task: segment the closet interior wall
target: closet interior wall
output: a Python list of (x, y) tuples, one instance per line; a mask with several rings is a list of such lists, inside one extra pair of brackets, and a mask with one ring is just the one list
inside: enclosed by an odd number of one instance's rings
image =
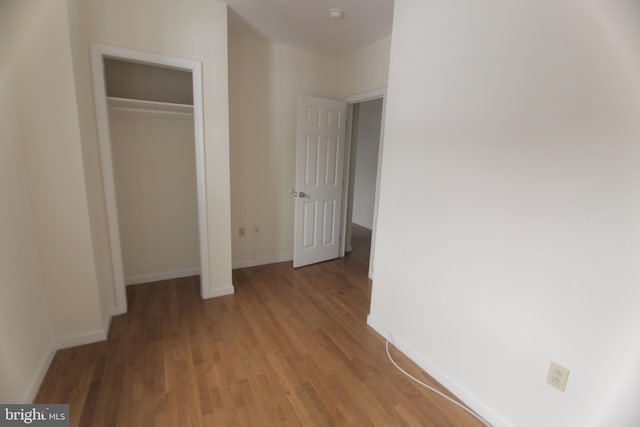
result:
[(112, 59), (105, 59), (105, 78), (109, 107), (109, 121), (118, 217), (123, 266), (126, 284), (144, 283), (199, 274), (199, 244), (194, 133), (192, 76), (190, 72)]

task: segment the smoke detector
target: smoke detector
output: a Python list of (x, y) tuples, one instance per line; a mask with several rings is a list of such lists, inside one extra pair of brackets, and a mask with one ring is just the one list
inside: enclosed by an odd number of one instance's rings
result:
[(344, 17), (344, 12), (342, 9), (338, 8), (330, 8), (328, 11), (329, 17), (333, 20), (342, 20)]

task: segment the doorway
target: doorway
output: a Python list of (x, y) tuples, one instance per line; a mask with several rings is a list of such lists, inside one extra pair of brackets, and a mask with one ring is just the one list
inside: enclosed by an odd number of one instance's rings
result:
[(345, 193), (345, 208), (343, 220), (343, 254), (352, 250), (352, 238), (356, 228), (359, 236), (371, 236), (368, 276), (372, 279), (373, 275), (375, 248), (375, 235), (377, 216), (379, 183), (380, 179), (379, 174), (382, 155), (385, 89), (381, 89), (347, 98), (349, 105), (349, 122), (347, 150), (347, 186)]
[[(208, 258), (206, 212), (204, 181), (204, 156), (201, 63), (167, 56), (101, 45), (92, 45), (92, 66), (96, 112), (112, 263), (116, 300), (115, 315), (127, 312), (125, 282), (132, 284), (200, 273), (200, 297), (207, 298), (208, 282)], [(187, 268), (163, 268), (167, 271), (149, 271), (160, 267), (149, 267), (149, 259), (127, 260), (126, 270), (122, 254), (146, 257), (148, 249), (156, 243), (147, 240), (146, 244), (140, 245), (139, 239), (122, 238), (125, 231), (129, 234), (143, 228), (149, 230), (148, 215), (131, 214), (130, 208), (139, 202), (140, 190), (147, 191), (151, 184), (156, 187), (173, 187), (177, 181), (192, 182), (191, 197), (186, 194), (186, 204), (194, 204), (192, 212), (177, 214), (175, 210), (169, 214), (169, 220), (180, 221), (189, 216), (194, 224), (189, 225), (196, 248), (190, 247), (190, 259)], [(188, 124), (170, 124), (150, 135), (145, 136), (147, 148), (153, 148), (153, 144), (178, 128), (188, 133), (191, 143), (187, 151), (170, 147), (162, 156), (181, 156), (183, 165), (191, 163), (192, 176), (187, 172), (177, 176), (171, 176), (163, 182), (142, 184), (134, 181), (139, 193), (130, 191), (122, 177), (115, 174), (124, 170), (135, 179), (138, 165), (130, 161), (136, 157), (159, 157), (158, 153), (145, 154), (137, 147), (121, 147), (129, 142), (121, 132), (124, 127), (138, 131), (148, 128), (137, 119), (119, 117), (119, 129), (112, 129), (110, 119), (125, 113), (158, 118), (189, 118)], [(145, 167), (158, 169), (158, 163), (145, 158)], [(172, 77), (174, 84), (165, 85), (152, 82)], [(163, 219), (153, 215), (156, 226), (162, 228)], [(187, 88), (180, 93), (169, 93), (173, 88)], [(167, 250), (161, 250), (155, 258), (166, 256)], [(177, 189), (173, 194), (178, 197), (184, 192)], [(155, 210), (170, 210), (156, 204)], [(122, 70), (127, 70), (129, 74), (124, 79)], [(150, 71), (155, 77), (149, 78)], [(119, 202), (129, 207), (119, 206)]]

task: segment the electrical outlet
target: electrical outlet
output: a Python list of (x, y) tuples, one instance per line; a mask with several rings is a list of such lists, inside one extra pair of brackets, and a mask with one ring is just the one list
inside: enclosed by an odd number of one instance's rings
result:
[(245, 235), (245, 228), (243, 227), (239, 227), (238, 232), (238, 233), (240, 237), (244, 237)]
[(554, 362), (551, 362), (547, 378), (547, 383), (563, 392), (564, 392), (566, 387), (569, 375), (569, 370), (566, 368)]

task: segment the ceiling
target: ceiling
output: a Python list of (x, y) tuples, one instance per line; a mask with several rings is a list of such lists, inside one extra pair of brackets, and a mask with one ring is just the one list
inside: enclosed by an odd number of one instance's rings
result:
[[(253, 36), (283, 44), (334, 56), (341, 56), (361, 48), (390, 34), (392, 26), (393, 0), (225, 0), (229, 7), (229, 28), (231, 32)], [(344, 10), (344, 19), (339, 21), (330, 19), (327, 12), (331, 8), (340, 8)]]

